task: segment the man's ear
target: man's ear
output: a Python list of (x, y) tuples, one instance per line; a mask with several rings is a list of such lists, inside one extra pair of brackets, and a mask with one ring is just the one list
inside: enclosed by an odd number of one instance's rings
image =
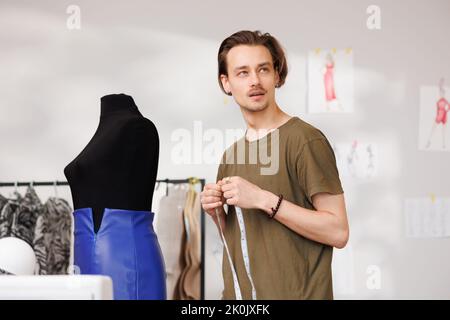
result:
[(275, 87), (278, 88), (279, 88), (279, 84), (280, 78), (279, 73), (277, 69), (275, 69)]
[(229, 95), (231, 95), (231, 89), (229, 83), (228, 78), (227, 76), (222, 74), (220, 77), (221, 82), (224, 89), (227, 93)]

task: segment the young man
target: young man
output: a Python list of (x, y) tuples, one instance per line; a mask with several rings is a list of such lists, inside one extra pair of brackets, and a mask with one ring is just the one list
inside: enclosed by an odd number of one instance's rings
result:
[[(224, 251), (223, 266), (224, 290), (222, 299), (236, 299), (240, 290), (243, 299), (260, 299), (333, 299), (331, 264), (333, 247), (343, 248), (348, 241), (349, 231), (344, 197), (333, 151), (327, 139), (321, 131), (297, 117), (291, 117), (280, 109), (275, 100), (275, 88), (283, 86), (287, 73), (287, 64), (284, 52), (277, 40), (268, 33), (262, 34), (258, 31), (239, 31), (222, 42), (218, 55), (219, 70), (218, 74), (220, 87), (227, 95), (232, 95), (239, 106), (247, 126), (246, 134), (225, 152), (218, 170), (217, 183), (207, 184), (201, 194), (202, 207), (217, 223), (217, 211), (229, 250), (231, 259)], [(264, 175), (262, 169), (268, 166), (259, 159), (252, 162), (250, 154), (261, 152), (263, 141), (272, 148), (271, 160), (277, 162), (277, 171)], [(243, 152), (245, 161), (237, 161), (232, 150), (236, 153)], [(241, 214), (245, 225), (243, 231), (241, 225)], [(224, 204), (228, 205), (228, 213), (225, 213)], [(244, 150), (237, 148), (240, 143)]]

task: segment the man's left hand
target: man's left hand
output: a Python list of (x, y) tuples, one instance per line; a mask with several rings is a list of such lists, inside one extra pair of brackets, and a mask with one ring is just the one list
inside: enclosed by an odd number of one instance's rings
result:
[(259, 208), (259, 202), (261, 201), (262, 189), (256, 185), (238, 176), (234, 176), (232, 177), (227, 177), (219, 181), (218, 183), (221, 187), (223, 194), (227, 204), (237, 206), (244, 209)]

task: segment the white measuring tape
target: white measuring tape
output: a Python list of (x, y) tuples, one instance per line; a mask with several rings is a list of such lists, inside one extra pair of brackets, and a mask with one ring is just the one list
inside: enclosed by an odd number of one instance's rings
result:
[[(241, 208), (235, 206), (235, 209), (240, 230), (241, 238), (241, 245), (244, 263), (247, 275), (249, 279), (252, 289), (252, 300), (257, 300), (256, 292), (253, 280), (251, 275), (249, 257), (248, 253), (246, 233), (245, 229), (245, 225)], [(241, 291), (238, 280), (236, 271), (232, 262), (231, 256), (223, 232), (217, 207), (215, 211), (218, 222), (222, 240), (227, 254), (228, 259), (231, 269), (233, 278), (236, 300), (242, 300), (242, 296)]]

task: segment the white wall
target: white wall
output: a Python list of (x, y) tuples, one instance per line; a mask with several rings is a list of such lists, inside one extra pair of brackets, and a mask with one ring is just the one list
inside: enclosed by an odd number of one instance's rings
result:
[[(217, 163), (174, 164), (170, 153), (175, 144), (170, 137), (179, 128), (190, 130), (194, 139), (194, 121), (201, 121), (202, 130), (240, 128), (245, 126), (237, 105), (225, 102), (216, 80), (216, 55), (220, 42), (233, 32), (243, 29), (268, 31), (279, 39), (287, 51), (290, 69), (286, 84), (277, 94), (278, 102), (285, 111), (319, 127), (333, 143), (347, 143), (356, 139), (378, 144), (379, 150), (379, 175), (371, 180), (343, 179), (351, 228), (351, 239), (346, 250), (336, 250), (334, 267), (336, 298), (450, 298), (450, 239), (413, 239), (404, 237), (403, 198), (427, 196), (431, 191), (439, 197), (448, 197), (450, 188), (449, 152), (418, 152), (419, 86), (436, 84), (442, 75), (450, 81), (450, 67), (448, 39), (450, 2), (446, 0), (420, 1), (353, 0), (341, 1), (220, 1), (159, 1), (115, 4), (105, 1), (48, 1), (30, 2), (3, 1), (0, 5), (0, 181), (64, 179), (63, 169), (81, 150), (96, 130), (100, 109), (100, 97), (106, 94), (123, 92), (133, 96), (142, 113), (157, 125), (161, 142), (159, 178), (205, 177), (209, 182), (215, 179)], [(352, 47), (354, 53), (355, 113), (346, 115), (310, 115), (306, 113), (306, 59), (309, 49)], [(215, 256), (220, 248), (215, 227), (208, 223), (207, 298), (220, 298), (221, 284), (220, 254)], [(382, 30), (371, 31), (366, 28), (367, 8), (372, 3), (381, 7)], [(68, 30), (66, 7), (76, 3), (81, 9), (81, 30)], [(368, 268), (373, 264), (381, 271), (381, 288), (375, 290), (367, 288)], [(43, 200), (53, 192), (53, 188), (39, 188)], [(58, 193), (70, 199), (68, 188), (60, 188)], [(216, 144), (221, 153), (226, 146), (224, 142)], [(10, 189), (1, 189), (6, 195)]]

